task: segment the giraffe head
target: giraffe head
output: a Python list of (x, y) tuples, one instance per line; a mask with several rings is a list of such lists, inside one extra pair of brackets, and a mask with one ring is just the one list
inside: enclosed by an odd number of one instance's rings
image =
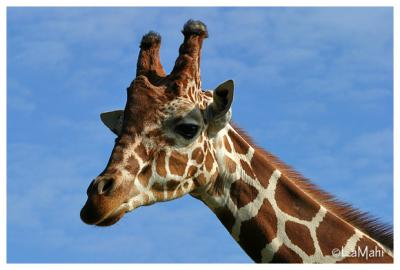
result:
[(213, 149), (213, 139), (229, 122), (231, 115), (230, 109), (233, 97), (233, 82), (229, 80), (221, 84), (213, 91), (205, 91), (201, 90), (200, 71), (200, 58), (202, 43), (208, 35), (206, 27), (202, 22), (190, 20), (183, 27), (184, 40), (179, 50), (179, 55), (171, 73), (166, 75), (160, 63), (159, 56), (161, 38), (157, 33), (151, 32), (142, 37), (137, 65), (137, 74), (127, 91), (127, 102), (124, 110), (105, 113), (101, 115), (102, 121), (118, 136), (106, 168), (97, 178), (92, 181), (87, 190), (88, 199), (81, 211), (81, 218), (85, 223), (106, 226), (114, 224), (126, 213), (138, 207), (177, 198), (189, 193), (202, 190), (215, 180), (218, 174), (218, 167)]

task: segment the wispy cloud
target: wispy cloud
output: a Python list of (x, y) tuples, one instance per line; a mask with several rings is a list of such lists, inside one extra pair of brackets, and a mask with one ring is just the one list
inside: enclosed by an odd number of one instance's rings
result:
[(114, 136), (99, 122), (99, 112), (124, 107), (127, 88), (134, 75), (140, 37), (149, 30), (159, 31), (163, 37), (161, 56), (166, 71), (172, 69), (182, 37), (180, 30), (188, 18), (202, 19), (209, 27), (210, 37), (204, 44), (202, 67), (203, 87), (212, 88), (227, 79), (235, 79), (234, 119), (258, 142), (338, 197), (391, 222), (392, 218), (392, 98), (392, 41), (392, 10), (388, 8), (54, 8), (8, 8), (8, 15), (8, 232), (8, 260), (14, 262), (150, 262), (249, 262), (247, 257), (208, 209), (190, 197), (181, 200), (139, 209), (111, 228), (103, 229), (86, 226), (79, 219), (79, 211), (85, 199), (85, 190), (88, 184), (104, 167), (111, 151)]
[[(210, 219), (211, 211), (205, 208), (189, 196), (181, 200), (140, 209), (126, 216), (121, 222), (110, 228), (93, 228), (83, 224), (79, 219), (79, 211), (85, 199), (84, 189), (90, 176), (90, 171), (101, 167), (99, 159), (85, 157), (81, 154), (74, 159), (48, 153), (48, 149), (38, 146), (18, 144), (10, 144), (9, 150), (9, 179), (21, 179), (19, 187), (22, 183), (25, 188), (20, 188), (10, 183), (8, 199), (9, 211), (8, 220), (9, 228), (8, 232), (9, 238), (8, 242), (10, 261), (31, 262), (69, 262), (72, 255), (77, 262), (97, 261), (102, 262), (150, 262), (197, 262), (218, 261), (217, 253), (223, 262), (225, 254), (231, 256), (233, 260), (238, 262), (249, 261), (244, 257), (234, 255), (240, 254), (239, 247), (214, 250), (214, 260), (206, 256), (210, 247), (216, 247), (218, 242), (227, 238), (228, 234), (221, 224), (217, 224), (217, 230), (207, 233), (207, 226), (216, 225), (217, 220)], [(182, 246), (191, 246), (190, 253), (183, 253)], [(25, 253), (20, 253), (16, 251), (21, 244)], [(24, 164), (29, 164), (29, 170), (22, 170)], [(155, 255), (153, 250), (164, 250)], [(99, 257), (99, 252), (109, 255)], [(27, 254), (36, 253), (36, 258)], [(26, 253), (27, 257), (20, 257)]]
[(16, 80), (8, 80), (7, 84), (8, 92), (8, 103), (11, 107), (10, 109), (20, 112), (31, 112), (35, 110), (36, 109), (36, 105), (32, 98), (33, 95), (31, 90), (20, 82)]

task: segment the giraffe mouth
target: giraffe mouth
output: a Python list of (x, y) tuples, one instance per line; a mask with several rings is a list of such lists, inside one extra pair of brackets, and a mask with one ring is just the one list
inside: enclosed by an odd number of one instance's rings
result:
[(89, 225), (102, 226), (110, 226), (114, 224), (120, 220), (125, 214), (128, 210), (126, 203), (124, 203), (115, 209), (104, 215), (98, 214), (96, 212), (97, 209), (93, 207), (93, 205), (86, 203), (84, 207), (82, 209), (80, 214), (81, 218), (82, 221)]
[(102, 227), (109, 226), (110, 226), (116, 223), (124, 216), (127, 211), (127, 208), (125, 203), (118, 207), (117, 209), (106, 215), (101, 219), (94, 223), (96, 224), (93, 225), (100, 226), (104, 226)]
[(104, 227), (113, 225), (119, 221), (125, 214), (127, 212), (124, 206), (122, 205), (113, 211), (109, 214), (105, 216), (101, 219), (94, 223), (96, 224), (93, 225)]
[(106, 226), (110, 226), (116, 223), (123, 217), (126, 212), (124, 211), (120, 211), (120, 212), (110, 215), (96, 223), (95, 225), (97, 226), (101, 226), (105, 227)]

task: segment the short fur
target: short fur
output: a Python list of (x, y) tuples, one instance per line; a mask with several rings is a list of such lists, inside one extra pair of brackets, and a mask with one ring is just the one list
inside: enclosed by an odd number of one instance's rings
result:
[(296, 171), (290, 166), (281, 161), (280, 159), (255, 144), (252, 139), (243, 130), (233, 123), (230, 123), (240, 135), (257, 151), (261, 153), (268, 162), (272, 164), (291, 180), (302, 190), (319, 202), (326, 208), (332, 211), (336, 215), (365, 233), (372, 238), (381, 243), (391, 250), (393, 250), (393, 230), (391, 226), (379, 222), (377, 218), (372, 217), (367, 213), (354, 208), (348, 203), (342, 202), (340, 201), (332, 195), (320, 189), (306, 178)]

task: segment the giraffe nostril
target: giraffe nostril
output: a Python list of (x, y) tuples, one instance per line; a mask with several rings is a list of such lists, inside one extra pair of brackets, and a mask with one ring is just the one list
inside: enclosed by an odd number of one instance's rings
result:
[(106, 193), (110, 193), (115, 190), (116, 182), (115, 180), (111, 178), (108, 178), (106, 179), (101, 180), (98, 184), (97, 190), (99, 195)]

